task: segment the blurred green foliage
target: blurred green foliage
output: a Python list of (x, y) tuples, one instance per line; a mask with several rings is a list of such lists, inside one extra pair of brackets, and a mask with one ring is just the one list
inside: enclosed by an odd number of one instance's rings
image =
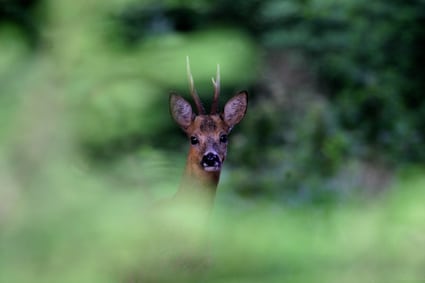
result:
[[(121, 282), (146, 263), (151, 269), (146, 275), (157, 277), (155, 282), (281, 282), (285, 280), (298, 282), (405, 281), (424, 280), (423, 234), (425, 215), (422, 203), (424, 182), (423, 169), (403, 169), (417, 166), (425, 159), (423, 126), (425, 120), (423, 56), (425, 5), (423, 1), (342, 1), (320, 0), (301, 1), (251, 0), (219, 1), (106, 1), (0, 0), (0, 282)], [(222, 76), (222, 104), (239, 89), (247, 88), (251, 94), (248, 115), (232, 134), (226, 163), (219, 188), (217, 207), (211, 226), (212, 264), (207, 273), (173, 270), (173, 274), (156, 272), (162, 259), (156, 253), (148, 212), (152, 201), (172, 194), (183, 170), (187, 141), (168, 114), (168, 93), (173, 90), (187, 96), (187, 82), (184, 63), (187, 55), (191, 58), (192, 71), (202, 99), (208, 106), (212, 95), (211, 77), (220, 63)], [(194, 228), (190, 221), (181, 237), (189, 240)], [(185, 218), (192, 219), (196, 213), (183, 211)], [(176, 225), (167, 221), (156, 225)]]
[(425, 38), (425, 34), (423, 29), (425, 9), (423, 1), (396, 1), (391, 3), (385, 1), (313, 1), (267, 1), (263, 10), (264, 21), (268, 30), (262, 35), (266, 46), (297, 49), (307, 55), (312, 67), (316, 70), (328, 97), (337, 113), (337, 118), (344, 129), (350, 132), (358, 140), (372, 150), (377, 150), (393, 161), (419, 161), (424, 159), (424, 149), (421, 145), (425, 138), (422, 130), (425, 119), (424, 113), (425, 106), (422, 94), (425, 73), (418, 63), (424, 61), (422, 49)]

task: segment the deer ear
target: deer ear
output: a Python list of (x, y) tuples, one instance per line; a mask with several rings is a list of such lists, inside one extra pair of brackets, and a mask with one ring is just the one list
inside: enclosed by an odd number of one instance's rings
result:
[(185, 129), (191, 124), (193, 116), (193, 112), (190, 103), (180, 96), (175, 94), (171, 94), (169, 99), (170, 103), (170, 112), (173, 118), (179, 126)]
[(242, 120), (246, 112), (247, 108), (248, 98), (248, 94), (246, 91), (242, 91), (227, 102), (224, 108), (224, 110), (223, 117), (226, 124), (231, 128)]

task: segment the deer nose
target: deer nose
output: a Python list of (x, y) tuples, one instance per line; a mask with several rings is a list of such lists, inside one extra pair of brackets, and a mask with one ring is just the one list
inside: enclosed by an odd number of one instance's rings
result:
[(221, 164), (220, 159), (218, 155), (210, 152), (203, 156), (201, 163), (204, 168), (209, 167), (219, 167)]

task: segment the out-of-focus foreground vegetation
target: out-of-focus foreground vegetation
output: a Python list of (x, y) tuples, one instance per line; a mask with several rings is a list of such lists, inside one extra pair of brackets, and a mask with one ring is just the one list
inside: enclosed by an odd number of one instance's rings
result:
[(158, 280), (177, 282), (419, 282), (425, 281), (425, 207), (425, 175), (421, 165), (425, 160), (425, 112), (424, 87), (425, 1), (316, 0), (306, 1), (254, 0), (214, 1), (74, 0), (0, 0), (0, 282), (120, 282), (151, 256), (153, 247), (149, 246), (145, 214), (154, 200), (173, 194), (183, 170), (188, 143), (168, 114), (168, 94), (171, 89), (187, 95), (185, 57), (189, 54), (196, 84), (202, 99), (208, 103), (212, 95), (211, 79), (219, 62), (222, 72), (222, 102), (239, 89), (249, 89), (250, 101), (247, 117), (234, 129), (211, 224), (210, 268), (201, 274), (162, 274)]

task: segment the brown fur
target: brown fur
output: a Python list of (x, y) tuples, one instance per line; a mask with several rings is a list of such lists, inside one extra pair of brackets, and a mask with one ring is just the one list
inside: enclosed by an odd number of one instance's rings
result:
[[(182, 182), (176, 194), (176, 198), (189, 197), (196, 195), (204, 196), (207, 206), (206, 210), (211, 210), (218, 182), (220, 177), (221, 167), (226, 158), (227, 152), (227, 141), (224, 142), (219, 139), (224, 135), (228, 135), (233, 127), (244, 117), (247, 105), (247, 92), (241, 92), (228, 101), (224, 108), (224, 113), (220, 114), (200, 115), (194, 115), (190, 104), (183, 98), (173, 93), (170, 98), (170, 111), (174, 119), (186, 133), (189, 139), (196, 138), (198, 142), (190, 145), (185, 171)], [(206, 171), (201, 164), (204, 155), (209, 152), (213, 152), (219, 157), (220, 167), (217, 171)], [(184, 108), (186, 111), (179, 111)]]

